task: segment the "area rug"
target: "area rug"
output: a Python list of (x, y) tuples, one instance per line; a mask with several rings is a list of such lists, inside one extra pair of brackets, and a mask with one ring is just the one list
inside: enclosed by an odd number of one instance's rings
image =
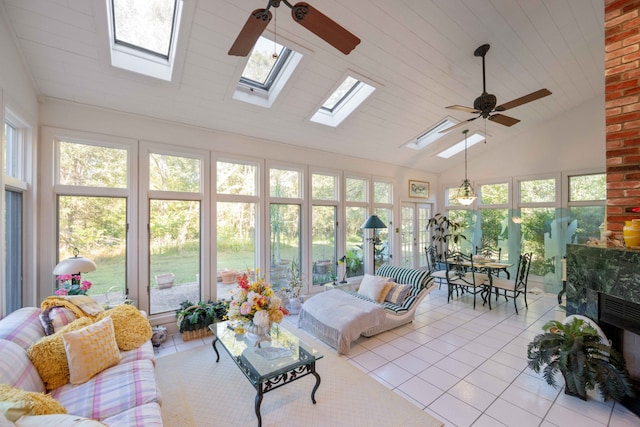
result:
[[(263, 427), (282, 426), (353, 426), (360, 425), (437, 427), (443, 423), (411, 404), (330, 351), (324, 351), (324, 358), (317, 362), (316, 368), (321, 377), (321, 384), (315, 395), (317, 405), (312, 403), (310, 395), (316, 379), (310, 375), (265, 394), (261, 405), (262, 423)], [(162, 396), (162, 414), (165, 427), (171, 427), (223, 425), (229, 427), (257, 426), (257, 420), (254, 410), (255, 390), (219, 344), (220, 362), (215, 363), (215, 354), (210, 344), (159, 358), (156, 365), (156, 373)]]

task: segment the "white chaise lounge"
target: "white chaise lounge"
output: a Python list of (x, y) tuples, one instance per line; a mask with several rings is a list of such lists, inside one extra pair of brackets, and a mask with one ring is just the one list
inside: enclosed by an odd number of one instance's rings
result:
[(321, 293), (310, 298), (303, 305), (299, 315), (298, 326), (309, 332), (327, 344), (336, 349), (339, 354), (347, 354), (353, 341), (362, 335), (369, 337), (405, 324), (414, 320), (416, 308), (425, 296), (437, 286), (427, 270), (411, 269), (384, 264), (376, 271), (375, 275), (389, 278), (396, 283), (410, 285), (410, 291), (400, 304), (385, 302), (380, 303), (353, 291), (336, 289)]

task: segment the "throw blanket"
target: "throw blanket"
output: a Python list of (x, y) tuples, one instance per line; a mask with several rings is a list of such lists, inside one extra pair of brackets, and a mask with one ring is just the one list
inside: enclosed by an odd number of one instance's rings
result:
[(43, 311), (51, 307), (64, 307), (71, 311), (77, 318), (84, 317), (89, 317), (94, 318), (99, 314), (104, 311), (104, 308), (92, 298), (86, 295), (67, 295), (65, 296), (49, 296), (42, 302), (41, 307)]
[(337, 349), (339, 354), (345, 354), (349, 352), (351, 342), (359, 337), (362, 332), (379, 325), (385, 320), (385, 309), (379, 304), (361, 299), (339, 289), (334, 289), (317, 294), (305, 301), (299, 314), (298, 325), (326, 343)]

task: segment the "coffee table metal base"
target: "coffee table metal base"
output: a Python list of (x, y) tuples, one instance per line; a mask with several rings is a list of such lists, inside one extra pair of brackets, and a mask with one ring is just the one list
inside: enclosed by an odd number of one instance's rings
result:
[[(315, 394), (321, 382), (320, 376), (316, 371), (316, 363), (314, 358), (310, 363), (300, 366), (291, 370), (269, 378), (262, 382), (254, 383), (254, 381), (250, 381), (256, 390), (257, 394), (255, 400), (255, 411), (258, 421), (258, 427), (261, 427), (261, 416), (260, 409), (264, 394), (304, 377), (308, 375), (312, 375), (317, 379), (311, 393), (312, 404), (316, 404)], [(218, 339), (215, 335), (212, 346), (216, 354), (216, 363), (219, 362), (220, 356), (216, 346)], [(249, 380), (249, 374), (248, 369), (239, 363), (238, 366)]]

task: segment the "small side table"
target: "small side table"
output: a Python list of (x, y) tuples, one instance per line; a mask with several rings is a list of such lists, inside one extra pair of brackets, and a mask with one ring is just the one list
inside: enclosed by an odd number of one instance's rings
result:
[(351, 287), (352, 283), (348, 282), (345, 283), (341, 282), (331, 282), (323, 284), (323, 286), (325, 291), (332, 289), (351, 289)]

